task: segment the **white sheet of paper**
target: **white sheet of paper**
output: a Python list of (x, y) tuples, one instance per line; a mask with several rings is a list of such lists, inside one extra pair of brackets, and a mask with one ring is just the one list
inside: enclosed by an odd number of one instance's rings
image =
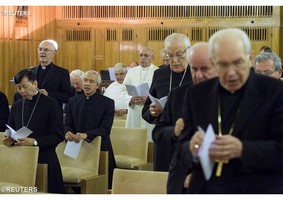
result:
[(116, 79), (114, 69), (114, 67), (109, 67), (111, 68), (108, 68), (110, 79), (111, 81), (115, 81)]
[(77, 159), (78, 155), (80, 151), (81, 145), (83, 140), (79, 141), (81, 142), (76, 143), (73, 141), (68, 141), (65, 148), (64, 153), (66, 155), (72, 158)]
[(214, 161), (211, 160), (209, 156), (209, 148), (211, 144), (215, 139), (216, 138), (215, 133), (213, 129), (211, 124), (209, 124), (209, 125), (204, 136), (203, 142), (199, 149), (198, 154), (201, 166), (202, 166), (203, 172), (206, 180), (209, 180), (211, 176), (213, 169), (214, 165)]
[(158, 106), (162, 108), (164, 108), (165, 105), (167, 101), (167, 96), (161, 97), (163, 98), (158, 99), (154, 97), (148, 92), (148, 97), (149, 95), (150, 100)]
[(148, 83), (144, 83), (137, 86), (125, 84), (127, 85), (125, 85), (128, 93), (130, 96), (147, 96), (149, 91), (149, 87)]
[(14, 140), (18, 141), (19, 138), (27, 138), (32, 132), (31, 130), (26, 127), (23, 127), (21, 128), (17, 131), (16, 132), (13, 128), (6, 124), (6, 125), (9, 129), (11, 131), (11, 135), (10, 135)]

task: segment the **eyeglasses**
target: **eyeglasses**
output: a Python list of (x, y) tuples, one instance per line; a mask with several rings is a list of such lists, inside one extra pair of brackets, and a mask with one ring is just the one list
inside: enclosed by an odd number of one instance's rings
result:
[(257, 73), (265, 75), (270, 76), (275, 72), (278, 70), (276, 69), (272, 71), (268, 70), (266, 71), (262, 71), (256, 70), (256, 74)]
[(139, 57), (143, 57), (147, 58), (153, 56), (148, 54), (141, 54), (143, 53), (139, 54)]
[(38, 47), (37, 51), (38, 49), (38, 52), (44, 51), (43, 52), (47, 53), (48, 52), (53, 51), (55, 50), (51, 50), (47, 48), (44, 48)]
[(121, 73), (115, 73), (115, 76), (118, 76), (116, 77), (120, 76), (124, 76), (125, 74), (125, 72)]
[(184, 51), (177, 52), (176, 54), (168, 53), (167, 51), (167, 56), (171, 59), (176, 56), (178, 58), (183, 58), (185, 53), (190, 47), (189, 45)]

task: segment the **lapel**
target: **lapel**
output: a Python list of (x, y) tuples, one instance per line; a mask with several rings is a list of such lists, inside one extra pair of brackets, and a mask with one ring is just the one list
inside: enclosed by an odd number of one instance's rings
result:
[(217, 105), (217, 98), (218, 90), (219, 80), (217, 77), (214, 82), (210, 83), (214, 86), (210, 89), (212, 90), (207, 91), (207, 92), (202, 100), (201, 104), (202, 106), (202, 113), (204, 114), (204, 118), (205, 120), (203, 125), (201, 126), (207, 126), (205, 127), (201, 127), (206, 131), (208, 125), (211, 124), (213, 126), (215, 133), (218, 133), (217, 118), (217, 107), (214, 105)]
[(248, 80), (246, 84), (247, 84), (243, 95), (240, 107), (239, 113), (235, 122), (235, 127), (233, 135), (236, 136), (240, 136), (240, 132), (245, 125), (248, 121), (253, 115), (256, 110), (258, 109), (262, 102), (263, 101), (260, 95), (258, 87), (257, 80), (255, 77), (256, 75), (252, 72), (250, 72), (250, 75)]
[(54, 77), (56, 76), (56, 69), (53, 63), (51, 61), (51, 63), (44, 79), (42, 83), (42, 88), (44, 88), (46, 83)]

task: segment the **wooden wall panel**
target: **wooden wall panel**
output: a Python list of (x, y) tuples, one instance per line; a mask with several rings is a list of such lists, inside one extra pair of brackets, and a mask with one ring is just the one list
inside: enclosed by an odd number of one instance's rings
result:
[(135, 42), (120, 42), (120, 57), (119, 61), (127, 66), (128, 66), (130, 62), (134, 61), (139, 62), (138, 51), (137, 46)]
[[(66, 9), (61, 6), (29, 6), (28, 9), (32, 14), (28, 18), (28, 27), (15, 27), (15, 17), (0, 16), (0, 90), (4, 91), (9, 97), (10, 103), (14, 92), (14, 87), (9, 83), (9, 79), (19, 70), (25, 67), (33, 66), (38, 64), (37, 49), (39, 42), (44, 39), (56, 39), (59, 45), (59, 48), (54, 59), (55, 63), (66, 68), (70, 71), (77, 68), (80, 68), (85, 71), (91, 69), (99, 71), (120, 62), (128, 65), (130, 61), (134, 60), (139, 62), (139, 49), (143, 46), (149, 46), (153, 48), (155, 52), (155, 56), (154, 65), (161, 65), (160, 52), (164, 44), (162, 40), (153, 40), (149, 38), (149, 29), (173, 29), (177, 32), (183, 33), (189, 36), (192, 44), (201, 41), (207, 41), (209, 37), (207, 30), (228, 27), (239, 27), (252, 28), (256, 29), (262, 27), (267, 29), (267, 39), (262, 41), (258, 40), (252, 40), (252, 47), (256, 55), (261, 46), (265, 45), (269, 46), (283, 58), (282, 41), (282, 13), (283, 9), (276, 6), (272, 7), (268, 6), (257, 7), (253, 6), (248, 9), (244, 6), (233, 7), (221, 6), (217, 7), (179, 6), (151, 7), (141, 6), (122, 7), (116, 6), (110, 7), (106, 6), (94, 7), (74, 7), (70, 6)], [(91, 41), (67, 41), (65, 37), (65, 29), (91, 29)], [(129, 41), (122, 39), (121, 34), (124, 29), (129, 29), (133, 30), (133, 38)], [(107, 29), (117, 29), (117, 39), (113, 41), (107, 41)], [(12, 11), (16, 10), (16, 6), (0, 6), (0, 11)], [(255, 13), (268, 13), (271, 8), (274, 15), (255, 16)], [(233, 12), (236, 16), (231, 16)]]

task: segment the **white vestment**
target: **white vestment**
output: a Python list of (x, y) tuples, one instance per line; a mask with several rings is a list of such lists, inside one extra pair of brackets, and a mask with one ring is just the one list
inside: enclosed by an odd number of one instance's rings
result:
[(128, 109), (128, 102), (129, 102), (131, 98), (132, 97), (128, 95), (126, 88), (124, 84), (121, 84), (116, 81), (112, 83), (105, 89), (104, 96), (106, 96), (114, 100), (115, 104), (115, 110), (122, 109)]
[[(150, 88), (152, 82), (153, 74), (156, 69), (158, 69), (159, 68), (152, 64), (148, 67), (144, 68), (139, 65), (139, 66), (130, 69), (127, 74), (124, 80), (123, 84), (128, 84), (137, 86), (143, 83), (148, 83)], [(142, 117), (142, 113), (143, 105), (134, 105), (130, 107), (129, 106), (126, 122), (126, 127), (129, 128), (146, 128), (147, 130), (148, 136), (148, 140), (152, 142), (152, 130), (154, 127), (154, 125), (150, 124), (143, 119)], [(130, 100), (126, 103), (130, 104)]]

